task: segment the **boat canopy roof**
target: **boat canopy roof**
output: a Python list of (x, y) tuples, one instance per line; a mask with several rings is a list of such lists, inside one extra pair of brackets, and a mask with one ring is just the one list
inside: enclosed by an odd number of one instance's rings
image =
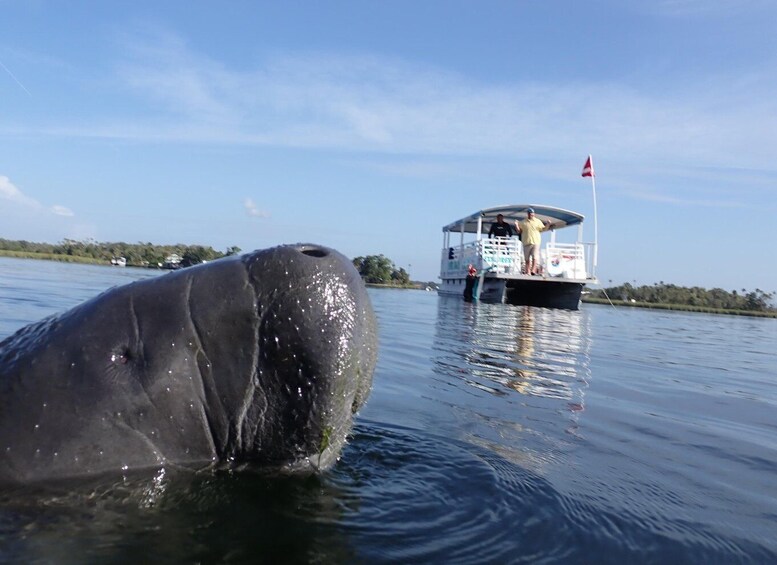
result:
[(496, 222), (497, 214), (503, 214), (505, 222), (512, 226), (515, 219), (519, 221), (526, 219), (528, 208), (533, 209), (537, 218), (544, 222), (548, 221), (554, 224), (554, 229), (562, 228), (579, 224), (583, 222), (584, 216), (575, 212), (550, 206), (526, 204), (516, 204), (483, 209), (443, 227), (443, 232), (461, 232), (463, 228), (464, 233), (478, 233), (478, 219), (481, 218), (480, 227), (481, 233), (487, 234), (493, 222)]

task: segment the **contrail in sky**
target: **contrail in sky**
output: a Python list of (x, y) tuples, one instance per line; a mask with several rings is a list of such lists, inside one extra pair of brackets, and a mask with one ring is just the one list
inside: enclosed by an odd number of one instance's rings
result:
[(30, 96), (32, 96), (31, 94), (27, 89), (1, 61), (0, 60), (0, 65), (17, 84)]

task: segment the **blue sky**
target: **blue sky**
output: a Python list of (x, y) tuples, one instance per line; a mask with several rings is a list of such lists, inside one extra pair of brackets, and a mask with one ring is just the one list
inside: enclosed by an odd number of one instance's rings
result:
[(223, 250), (235, 244), (245, 251), (304, 240), (331, 246), (351, 257), (382, 253), (420, 280), (437, 279), (443, 225), (481, 208), (514, 203), (546, 204), (578, 211), (593, 219), (591, 185), (579, 175), (587, 155), (592, 153), (597, 174), (600, 279), (606, 285), (630, 281), (772, 291), (777, 289), (777, 94), (777, 3), (768, 0), (538, 1), (163, 2), (69, 2), (0, 0), (0, 19), (5, 23), (0, 41), (0, 238), (55, 242), (65, 239), (200, 244)]

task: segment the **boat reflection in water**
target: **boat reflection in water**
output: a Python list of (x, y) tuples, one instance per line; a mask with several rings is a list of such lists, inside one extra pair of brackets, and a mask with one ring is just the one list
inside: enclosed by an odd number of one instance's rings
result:
[(552, 310), (527, 307), (517, 308), (518, 314), (517, 324), (510, 327), (515, 328), (515, 360), (520, 368), (516, 367), (514, 371), (515, 376), (503, 384), (522, 394), (566, 400), (571, 411), (583, 411), (583, 388), (574, 385), (586, 385), (588, 376), (588, 357), (579, 355), (584, 351), (581, 328), (582, 318), (576, 315), (555, 317)]
[[(590, 319), (585, 310), (577, 311), (479, 303), (466, 303), (455, 297), (439, 299), (433, 361), (435, 375), (449, 386), (465, 385), (471, 392), (469, 406), (474, 413), (462, 417), (462, 421), (470, 422), (464, 439), (490, 448), (511, 460), (536, 469), (549, 459), (555, 459), (564, 448), (559, 439), (578, 433), (578, 421), (585, 408), (585, 394), (590, 377)], [(472, 419), (480, 423), (472, 427)], [(486, 393), (476, 394), (472, 389)]]

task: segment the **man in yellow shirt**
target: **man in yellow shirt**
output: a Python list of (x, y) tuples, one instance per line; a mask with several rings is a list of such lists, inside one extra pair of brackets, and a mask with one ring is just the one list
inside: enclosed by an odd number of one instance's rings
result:
[(538, 274), (541, 242), (541, 232), (551, 229), (552, 225), (549, 221), (544, 222), (535, 217), (533, 208), (527, 209), (527, 218), (521, 222), (515, 221), (515, 226), (517, 231), (521, 238), (525, 261), (525, 274), (529, 274), (533, 275)]

